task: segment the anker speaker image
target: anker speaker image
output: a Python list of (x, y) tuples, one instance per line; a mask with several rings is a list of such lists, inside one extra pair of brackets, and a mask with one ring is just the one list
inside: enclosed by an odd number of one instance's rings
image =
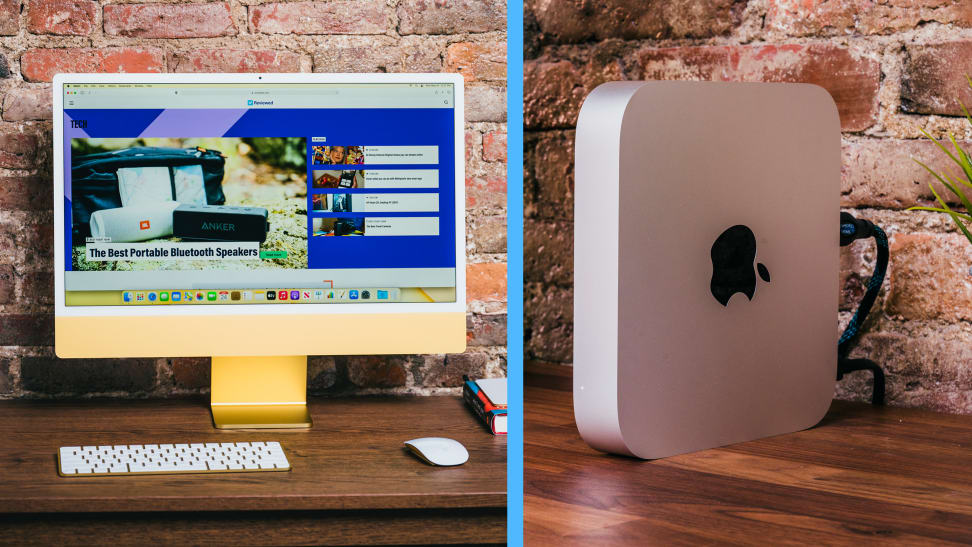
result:
[(804, 84), (692, 82), (612, 82), (596, 87), (584, 101), (576, 127), (574, 247), (574, 408), (576, 425), (585, 441), (598, 450), (650, 460), (810, 428), (825, 415), (833, 396), (837, 368), (838, 234), (840, 183), (840, 125), (835, 102), (822, 87)]
[(173, 213), (173, 234), (184, 239), (212, 241), (237, 241), (264, 242), (269, 228), (267, 209), (260, 207), (251, 207), (216, 205), (199, 205), (181, 204)]

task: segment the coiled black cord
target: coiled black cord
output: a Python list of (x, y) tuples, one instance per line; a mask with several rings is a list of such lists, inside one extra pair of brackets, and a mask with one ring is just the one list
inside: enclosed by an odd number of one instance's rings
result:
[(877, 258), (874, 271), (867, 285), (867, 289), (860, 305), (839, 339), (838, 348), (838, 359), (837, 380), (841, 380), (846, 373), (861, 370), (870, 370), (873, 374), (872, 404), (883, 405), (885, 397), (885, 374), (877, 363), (868, 359), (851, 359), (847, 357), (851, 347), (851, 343), (858, 333), (877, 297), (886, 274), (889, 258), (889, 248), (887, 236), (881, 228), (866, 220), (858, 220), (848, 213), (842, 212), (840, 216), (840, 246), (846, 246), (859, 239), (874, 238), (877, 248)]

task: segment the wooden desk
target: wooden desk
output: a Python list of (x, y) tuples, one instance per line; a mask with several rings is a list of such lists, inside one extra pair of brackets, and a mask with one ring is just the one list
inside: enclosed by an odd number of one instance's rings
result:
[(525, 544), (655, 545), (731, 543), (832, 545), (837, 544), (972, 542), (972, 416), (947, 415), (924, 411), (835, 402), (820, 425), (806, 431), (655, 461), (644, 461), (599, 453), (585, 444), (574, 426), (569, 368), (528, 366), (525, 396)]
[[(309, 430), (226, 431), (212, 428), (207, 402), (199, 399), (155, 401), (2, 401), (0, 407), (0, 543), (224, 544), (361, 543), (427, 544), (472, 542), (499, 543), (506, 540), (506, 437), (489, 435), (457, 397), (315, 399), (309, 404), (315, 427)], [(96, 444), (226, 442), (279, 440), (292, 466), (291, 472), (71, 478), (56, 475), (56, 451), (59, 446)], [(403, 450), (402, 441), (423, 436), (449, 436), (466, 445), (471, 457), (464, 466), (436, 469)]]

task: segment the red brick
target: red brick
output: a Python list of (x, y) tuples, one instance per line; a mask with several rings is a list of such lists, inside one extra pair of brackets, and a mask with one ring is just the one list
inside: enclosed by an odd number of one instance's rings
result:
[(891, 240), (890, 251), (892, 259), (889, 278), (889, 288), (886, 307), (887, 313), (914, 320), (972, 321), (972, 274), (969, 269), (972, 264), (972, 244), (962, 236), (954, 234), (895, 234)]
[(54, 304), (54, 274), (50, 271), (40, 271), (38, 272), (28, 272), (23, 275), (20, 292), (23, 301), (32, 306), (32, 309), (36, 309), (38, 305), (43, 306), (49, 306)]
[(0, 314), (0, 346), (48, 346), (53, 344), (53, 314)]
[(507, 197), (507, 184), (505, 176), (499, 175), (492, 175), (481, 177), (467, 177), (466, 182), (466, 206), (470, 209), (483, 209), (492, 210), (505, 209)]
[(464, 134), (465, 152), (465, 160), (468, 166), (470, 160), (477, 157), (476, 153), (478, 148), (481, 148), (482, 138), (482, 133), (477, 130), (466, 129)]
[(481, 216), (467, 216), (467, 252), (474, 253), (505, 253), (507, 249), (507, 240), (506, 217), (502, 216), (487, 215)]
[(925, 45), (909, 45), (906, 49), (906, 58), (902, 76), (901, 93), (901, 107), (904, 112), (963, 116), (960, 101), (972, 109), (972, 92), (965, 74), (972, 74), (972, 40)]
[(162, 50), (154, 47), (136, 48), (75, 48), (53, 49), (28, 49), (21, 57), (21, 71), (26, 81), (51, 81), (54, 74), (69, 72), (87, 73), (96, 72), (154, 72), (162, 72), (164, 65)]
[(573, 299), (573, 288), (545, 287), (537, 283), (529, 283), (524, 285), (524, 346), (526, 358), (552, 362), (570, 362), (572, 358)]
[(14, 302), (16, 294), (16, 282), (12, 266), (0, 264), (0, 305), (8, 304)]
[[(840, 247), (840, 259), (838, 279), (838, 285), (840, 290), (838, 302), (838, 310), (855, 312), (866, 291), (866, 287), (874, 268), (874, 246), (868, 241), (869, 245), (864, 243)], [(876, 315), (883, 309), (883, 300), (879, 297), (872, 309), (872, 313)]]
[(526, 129), (569, 127), (575, 124), (580, 107), (589, 90), (582, 86), (580, 74), (570, 61), (549, 62), (529, 61), (524, 64), (524, 124)]
[(461, 387), (464, 375), (473, 378), (483, 377), (490, 357), (484, 353), (467, 352), (460, 354), (449, 354), (442, 360), (435, 360), (427, 363), (422, 372), (422, 385), (433, 387)]
[(571, 43), (612, 39), (629, 40), (671, 38), (703, 38), (727, 34), (741, 22), (741, 11), (746, 5), (746, 0), (654, 0), (650, 2), (633, 2), (627, 0), (562, 1), (552, 0), (528, 0), (524, 6), (525, 11), (532, 12), (540, 31), (542, 42)]
[(558, 131), (545, 133), (528, 138), (524, 147), (524, 163), (525, 209), (533, 216), (551, 219), (573, 219), (573, 197), (574, 179), (573, 175), (574, 153), (574, 131)]
[(371, 356), (361, 357), (348, 357), (348, 375), (350, 381), (355, 385), (362, 388), (377, 388), (400, 387), (406, 385), (407, 375), (405, 366), (407, 362), (405, 358), (398, 356)]
[(27, 25), (29, 32), (36, 34), (71, 35), (89, 35), (93, 27), (97, 8), (96, 2), (89, 0), (30, 0), (27, 6)]
[(308, 356), (307, 370), (308, 368), (307, 384), (308, 390), (313, 393), (318, 393), (333, 388), (338, 385), (339, 377), (339, 370), (334, 356)]
[(48, 120), (52, 119), (52, 95), (51, 86), (45, 84), (11, 88), (3, 98), (3, 119), (7, 121)]
[[(937, 192), (952, 203), (959, 202), (952, 194), (915, 160), (920, 161), (940, 173), (944, 171), (956, 176), (962, 173), (961, 169), (932, 142), (926, 139), (912, 140), (869, 139), (862, 141), (845, 143), (842, 148), (842, 168), (841, 205), (847, 207), (876, 207), (900, 209), (918, 205), (932, 205), (936, 199), (927, 186), (933, 182)], [(972, 142), (961, 142), (964, 150), (972, 150)]]
[(823, 43), (805, 44), (750, 46), (708, 46), (679, 48), (645, 49), (640, 52), (639, 60), (644, 71), (643, 79), (670, 80), (797, 82), (817, 84), (826, 89), (834, 98), (840, 115), (842, 129), (846, 131), (862, 131), (875, 123), (878, 110), (877, 94), (879, 89), (881, 70), (877, 61), (863, 56), (847, 48)]
[(497, 80), (506, 80), (506, 42), (482, 43), (458, 42), (449, 45), (446, 51), (444, 71), (462, 73), (465, 82)]
[(576, 65), (568, 61), (527, 61), (523, 66), (523, 124), (528, 129), (548, 129), (573, 127), (577, 122), (577, 115), (586, 96), (596, 87), (605, 82), (625, 79), (625, 73), (622, 69), (620, 59), (624, 52), (609, 43), (603, 47), (596, 47), (586, 60), (579, 60)]
[(356, 1), (337, 0), (329, 2), (309, 2), (275, 3), (249, 7), (249, 18), (251, 26), (256, 32), (272, 34), (363, 34), (385, 34), (391, 26), (391, 14), (384, 2), (374, 0)]
[(568, 221), (535, 221), (531, 220), (526, 222), (524, 238), (524, 273), (525, 281), (540, 281), (547, 285), (573, 286), (573, 223)]
[(20, 8), (21, 0), (0, 0), (0, 35), (14, 35), (18, 33), (19, 29)]
[(288, 51), (261, 50), (222, 49), (195, 49), (184, 52), (170, 52), (168, 56), (168, 68), (170, 72), (300, 72), (300, 54)]
[(195, 38), (234, 35), (238, 33), (236, 26), (231, 17), (229, 6), (226, 2), (167, 4), (118, 4), (104, 6), (104, 30), (105, 34), (139, 38)]
[(448, 34), (475, 33), (506, 30), (506, 0), (453, 0), (449, 1), (435, 0), (403, 0), (398, 5), (397, 12), (399, 21), (398, 30), (401, 35), (416, 34)]
[(885, 0), (878, 2), (871, 0), (770, 0), (765, 19), (765, 28), (782, 32), (792, 36), (842, 35), (850, 33), (861, 34), (885, 34), (912, 29), (924, 23), (935, 22), (966, 27), (972, 25), (972, 3), (950, 0)]
[(48, 222), (38, 222), (24, 227), (24, 238), (17, 242), (19, 246), (30, 252), (31, 256), (36, 257), (53, 254), (53, 244), (54, 232), (52, 223)]
[(203, 389), (211, 386), (211, 358), (196, 357), (194, 358), (186, 358), (170, 359), (169, 362), (171, 368), (173, 381), (177, 389)]
[(507, 314), (478, 314), (472, 313), (467, 315), (467, 346), (506, 346), (507, 340)]
[(36, 167), (35, 162), (37, 155), (39, 143), (36, 135), (25, 133), (10, 127), (0, 127), (0, 167), (19, 169), (32, 169)]
[(507, 162), (507, 133), (504, 131), (490, 131), (483, 135), (483, 157), (485, 161), (492, 161)]
[(350, 43), (341, 43), (328, 40), (327, 46), (317, 51), (313, 58), (314, 72), (342, 72), (346, 73), (371, 72), (440, 72), (442, 68), (442, 57), (439, 44), (412, 41), (394, 40), (384, 36), (373, 36), (364, 39), (356, 38)]
[(32, 211), (52, 209), (52, 191), (49, 178), (37, 176), (14, 176), (4, 177), (0, 176), (0, 210), (28, 210)]
[(503, 263), (474, 263), (466, 265), (466, 284), (467, 300), (471, 301), (494, 302), (505, 302), (507, 295), (507, 265)]
[(139, 359), (61, 359), (54, 357), (24, 357), (21, 361), (21, 383), (24, 390), (49, 394), (79, 394), (117, 392), (135, 393), (149, 391), (155, 386), (157, 378), (157, 368), (155, 360)]
[(9, 359), (0, 358), (0, 394), (6, 394), (11, 392), (13, 387), (13, 380), (10, 373), (10, 368), (11, 360)]
[(506, 88), (494, 85), (473, 85), (465, 87), (465, 122), (506, 122)]

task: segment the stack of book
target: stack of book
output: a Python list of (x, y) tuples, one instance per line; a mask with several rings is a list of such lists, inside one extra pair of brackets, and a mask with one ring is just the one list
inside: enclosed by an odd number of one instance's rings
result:
[(463, 376), (463, 398), (483, 422), (491, 433), (498, 435), (507, 435), (507, 378), (495, 378), (472, 380), (465, 376)]

